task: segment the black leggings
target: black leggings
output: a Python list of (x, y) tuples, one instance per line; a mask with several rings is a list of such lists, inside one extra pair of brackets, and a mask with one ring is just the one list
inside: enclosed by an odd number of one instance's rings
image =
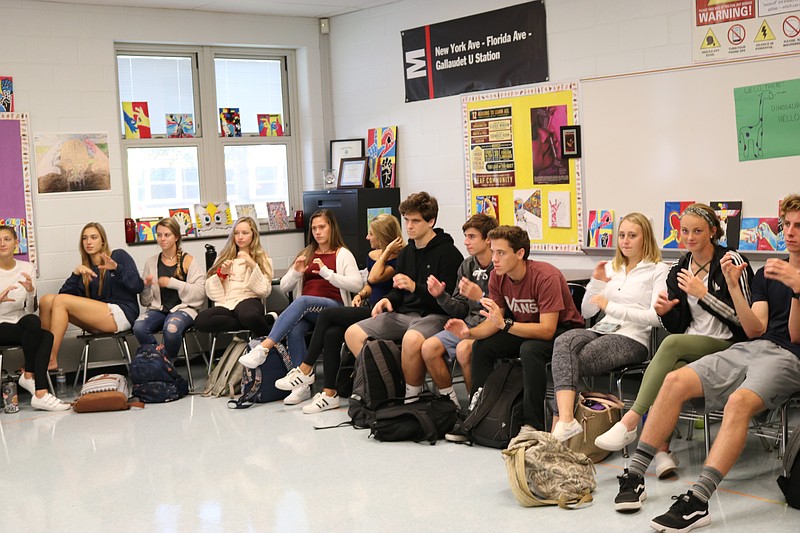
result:
[(39, 317), (35, 315), (29, 314), (24, 316), (16, 323), (4, 322), (0, 324), (0, 345), (21, 345), (24, 355), (25, 371), (34, 373), (36, 390), (48, 389), (47, 369), (53, 344), (53, 336), (51, 332), (42, 329)]
[(195, 326), (198, 331), (209, 333), (217, 333), (245, 329), (250, 330), (255, 337), (267, 336), (271, 330), (274, 319), (270, 316), (265, 315), (265, 310), (262, 300), (255, 298), (250, 298), (242, 301), (232, 310), (222, 307), (215, 307), (201, 311), (195, 319)]
[(323, 356), (323, 369), (324, 373), (323, 388), (336, 389), (336, 379), (341, 359), (341, 347), (344, 340), (344, 335), (347, 327), (371, 316), (371, 309), (364, 307), (333, 307), (325, 309), (319, 313), (306, 356), (302, 361), (313, 368), (321, 352)]

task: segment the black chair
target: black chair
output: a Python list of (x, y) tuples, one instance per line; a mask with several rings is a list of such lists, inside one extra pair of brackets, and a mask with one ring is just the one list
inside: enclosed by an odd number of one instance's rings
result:
[[(125, 365), (128, 371), (130, 370), (130, 364), (132, 359), (127, 337), (132, 334), (132, 329), (114, 333), (93, 333), (83, 332), (76, 338), (83, 343), (83, 347), (80, 361), (76, 373), (74, 386), (77, 387), (78, 381), (82, 371), (82, 384), (86, 382), (88, 369), (92, 368), (119, 365)], [(113, 340), (116, 344), (122, 360), (118, 361), (111, 360), (89, 361), (91, 345), (96, 341)]]

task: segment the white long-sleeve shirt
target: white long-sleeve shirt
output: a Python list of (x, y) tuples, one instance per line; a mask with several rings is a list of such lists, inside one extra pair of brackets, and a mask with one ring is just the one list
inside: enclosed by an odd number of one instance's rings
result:
[[(16, 323), (23, 315), (34, 313), (34, 302), (36, 293), (35, 286), (36, 275), (33, 265), (25, 261), (17, 260), (15, 266), (10, 270), (0, 269), (0, 291), (4, 290), (10, 286), (14, 285), (14, 287), (7, 296), (15, 301), (11, 302), (6, 302), (0, 303), (0, 322)], [(23, 273), (27, 273), (32, 279), (34, 291), (28, 292), (19, 282), (24, 280)]]

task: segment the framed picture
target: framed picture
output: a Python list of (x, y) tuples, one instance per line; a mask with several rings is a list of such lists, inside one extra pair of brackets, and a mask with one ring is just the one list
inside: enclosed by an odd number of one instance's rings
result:
[(369, 169), (366, 157), (358, 157), (354, 158), (345, 158), (341, 159), (337, 188), (364, 188)]
[(580, 125), (569, 125), (567, 126), (561, 126), (560, 131), (562, 151), (562, 158), (579, 158), (581, 155), (580, 132)]
[(330, 140), (330, 152), (331, 156), (329, 168), (338, 176), (340, 169), (340, 161), (344, 158), (356, 158), (364, 156), (364, 139), (344, 139), (340, 140)]

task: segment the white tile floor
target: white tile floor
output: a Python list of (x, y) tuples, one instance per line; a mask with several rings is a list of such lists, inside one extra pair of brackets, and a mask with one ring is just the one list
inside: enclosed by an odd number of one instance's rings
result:
[[(316, 415), (303, 415), (299, 407), (268, 404), (241, 411), (227, 409), (225, 400), (191, 396), (172, 404), (147, 406), (143, 411), (87, 414), (33, 412), (25, 395), (20, 413), (0, 415), (0, 532), (184, 532), (207, 531), (297, 532), (522, 531), (649, 531), (649, 520), (671, 506), (670, 496), (686, 491), (697, 475), (703, 456), (703, 441), (676, 440), (673, 447), (681, 458), (680, 477), (666, 482), (647, 477), (649, 497), (642, 512), (632, 515), (617, 514), (611, 506), (624, 460), (618, 453), (596, 467), (598, 484), (593, 505), (573, 512), (555, 508), (523, 508), (516, 503), (509, 489), (499, 450), (450, 444), (380, 443), (349, 427), (316, 431), (313, 424), (327, 425), (345, 419), (345, 408)], [(785, 506), (775, 480), (781, 469), (776, 452), (765, 453), (757, 438), (751, 437), (744, 458), (723, 483), (711, 504), (712, 524), (703, 531), (800, 531), (800, 511)]]

